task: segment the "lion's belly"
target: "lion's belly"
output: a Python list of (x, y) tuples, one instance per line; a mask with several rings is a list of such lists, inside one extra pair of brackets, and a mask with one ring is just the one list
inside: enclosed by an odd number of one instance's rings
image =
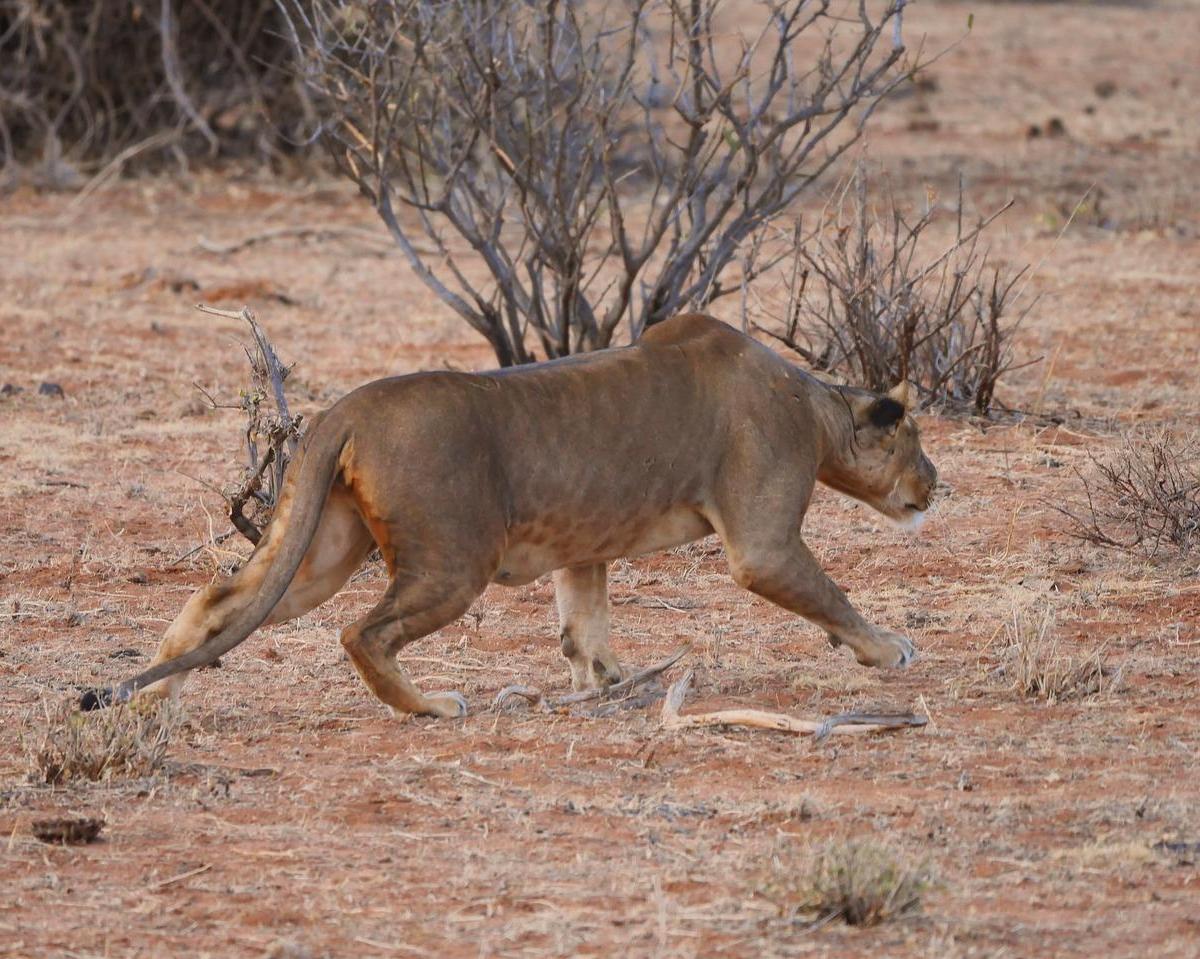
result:
[(556, 569), (639, 555), (691, 542), (713, 532), (711, 525), (691, 508), (679, 507), (650, 519), (638, 517), (603, 528), (568, 524), (553, 527), (535, 523), (515, 531), (492, 582), (511, 586), (524, 585)]

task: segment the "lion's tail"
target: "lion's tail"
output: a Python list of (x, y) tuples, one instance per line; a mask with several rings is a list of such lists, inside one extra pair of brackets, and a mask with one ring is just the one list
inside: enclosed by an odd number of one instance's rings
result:
[(327, 416), (313, 430), (307, 440), (305, 452), (289, 480), (294, 486), (286, 516), (277, 516), (286, 523), (282, 530), (268, 529), (266, 536), (281, 535), (281, 542), (262, 583), (250, 604), (238, 612), (222, 630), (191, 651), (150, 668), (112, 690), (88, 692), (80, 704), (85, 709), (106, 705), (113, 699), (125, 703), (140, 689), (178, 673), (208, 665), (243, 641), (266, 620), (291, 583), (314, 537), (348, 437), (346, 428)]

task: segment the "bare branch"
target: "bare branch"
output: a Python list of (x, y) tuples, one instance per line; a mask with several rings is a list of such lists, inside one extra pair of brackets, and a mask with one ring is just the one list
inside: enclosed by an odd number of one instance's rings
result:
[(1187, 558), (1200, 543), (1200, 440), (1198, 434), (1181, 434), (1169, 429), (1145, 430), (1126, 433), (1119, 449), (1105, 456), (1089, 452), (1090, 466), (1087, 472), (1075, 470), (1083, 495), (1052, 506), (1071, 521), (1067, 531), (1079, 540), (1110, 548), (1142, 551), (1153, 560), (1168, 546), (1178, 557)]
[[(241, 392), (239, 406), (247, 415), (245, 432), (248, 464), (241, 481), (221, 492), (228, 504), (231, 523), (251, 542), (257, 544), (281, 493), (288, 464), (295, 453), (302, 430), (302, 417), (290, 415), (283, 384), (291, 369), (281, 363), (269, 338), (251, 311), (245, 307), (238, 311), (223, 310), (197, 304), (197, 309), (208, 314), (241, 320), (248, 324), (255, 344), (254, 350), (245, 350), (251, 369), (251, 388)], [(254, 506), (255, 517), (246, 516), (246, 506)], [(263, 405), (268, 398), (274, 411), (268, 412)], [(207, 391), (201, 390), (214, 406), (218, 405)], [(259, 453), (260, 444), (266, 445), (265, 452)]]
[[(741, 247), (790, 206), (859, 136), (875, 105), (911, 75), (896, 22), (904, 0), (887, 0), (847, 21), (834, 13), (829, 0), (757, 0), (743, 23), (717, 26), (718, 0), (622, 0), (604, 6), (566, 0), (534, 5), (485, 0), (467, 5), (415, 0), (382, 4), (280, 0), (304, 80), (321, 114), (319, 131), (340, 168), (371, 201), (416, 274), (447, 306), (488, 339), (503, 366), (536, 358), (527, 338), (549, 357), (609, 346), (623, 323), (633, 339), (646, 327), (688, 307), (700, 307), (757, 279)], [(815, 62), (794, 52), (805, 36), (815, 39)], [(738, 53), (729, 63), (718, 31), (727, 31)], [(417, 255), (417, 236), (432, 242), (436, 253)], [(739, 279), (722, 279), (741, 265)]]
[(1013, 352), (1013, 338), (1036, 299), (1017, 306), (1012, 290), (1026, 270), (1005, 274), (991, 264), (979, 244), (983, 231), (1013, 205), (1009, 202), (964, 232), (962, 189), (954, 214), (959, 222), (954, 241), (926, 261), (924, 236), (938, 213), (935, 206), (911, 222), (892, 203), (880, 220), (871, 213), (865, 169), (861, 167), (835, 201), (836, 210), (820, 232), (802, 238), (798, 227), (791, 245), (793, 260), (784, 283), (783, 303), (774, 310), (775, 324), (754, 326), (790, 348), (819, 370), (840, 372), (855, 382), (882, 391), (905, 379), (917, 386), (926, 405), (937, 403), (985, 416), (992, 407), (998, 381), (1017, 366)]

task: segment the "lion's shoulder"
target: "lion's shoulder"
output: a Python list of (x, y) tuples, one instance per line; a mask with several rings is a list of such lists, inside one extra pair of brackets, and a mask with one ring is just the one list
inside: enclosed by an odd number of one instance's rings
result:
[(801, 375), (793, 366), (771, 349), (735, 327), (706, 314), (692, 313), (677, 316), (655, 325), (644, 333), (638, 344), (652, 349), (675, 348), (688, 354), (695, 369), (734, 378), (741, 385), (748, 379), (760, 385), (784, 378), (793, 379)]
[(699, 339), (726, 340), (733, 342), (749, 339), (732, 326), (707, 314), (697, 313), (688, 313), (675, 316), (656, 324), (645, 331), (638, 342), (649, 345), (671, 345)]

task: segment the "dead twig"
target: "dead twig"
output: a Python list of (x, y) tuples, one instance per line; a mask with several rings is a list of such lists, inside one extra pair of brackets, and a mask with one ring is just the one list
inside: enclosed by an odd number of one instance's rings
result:
[(146, 888), (150, 891), (156, 891), (197, 876), (211, 870), (212, 864), (205, 864), (198, 867), (162, 880), (149, 884)]
[(211, 542), (207, 542), (199, 544), (173, 560), (168, 564), (168, 568), (176, 566), (187, 560), (197, 553), (211, 545), (219, 545), (229, 538), (234, 535), (234, 531), (226, 531), (212, 538)]
[[(251, 389), (242, 392), (238, 406), (246, 412), (247, 420), (245, 435), (248, 459), (247, 469), (237, 486), (221, 491), (229, 506), (229, 517), (235, 528), (253, 544), (257, 544), (282, 490), (287, 466), (296, 450), (302, 429), (302, 417), (290, 415), (283, 384), (292, 368), (282, 364), (269, 338), (248, 306), (236, 311), (224, 310), (197, 304), (197, 309), (207, 314), (242, 320), (249, 326), (255, 342), (255, 349), (245, 351), (251, 367)], [(248, 504), (256, 506), (256, 517), (248, 517), (245, 511)], [(273, 412), (263, 404), (269, 398), (274, 408)], [(259, 444), (265, 444), (266, 448), (260, 455)]]
[(750, 709), (731, 709), (685, 716), (679, 713), (693, 678), (693, 670), (688, 670), (668, 691), (662, 710), (662, 725), (664, 729), (676, 729), (721, 726), (737, 726), (813, 735), (815, 742), (821, 742), (831, 734), (868, 733), (908, 727), (926, 726), (927, 717), (909, 713), (870, 713), (852, 712), (840, 714), (822, 721), (799, 719), (783, 714)]
[[(219, 255), (231, 255), (257, 245), (282, 240), (297, 239), (329, 240), (348, 239), (378, 244), (384, 247), (378, 254), (385, 255), (394, 252), (396, 248), (389, 237), (364, 229), (349, 227), (328, 227), (312, 225), (303, 225), (270, 229), (227, 244), (221, 244), (210, 240), (203, 236), (199, 237), (196, 247), (196, 251)], [(427, 254), (434, 251), (420, 248), (419, 253)]]
[(686, 644), (662, 661), (644, 669), (617, 683), (604, 688), (578, 691), (548, 700), (540, 689), (531, 686), (515, 684), (503, 688), (494, 699), (493, 708), (498, 711), (506, 706), (514, 697), (523, 698), (545, 711), (550, 712), (598, 699), (611, 701), (624, 697), (639, 687), (655, 679), (678, 662), (691, 651), (691, 644)]
[(675, 612), (681, 612), (704, 607), (702, 603), (687, 599), (676, 599), (672, 602), (660, 597), (635, 595), (627, 597), (620, 597), (613, 600), (613, 605), (637, 605), (652, 608), (663, 609)]

